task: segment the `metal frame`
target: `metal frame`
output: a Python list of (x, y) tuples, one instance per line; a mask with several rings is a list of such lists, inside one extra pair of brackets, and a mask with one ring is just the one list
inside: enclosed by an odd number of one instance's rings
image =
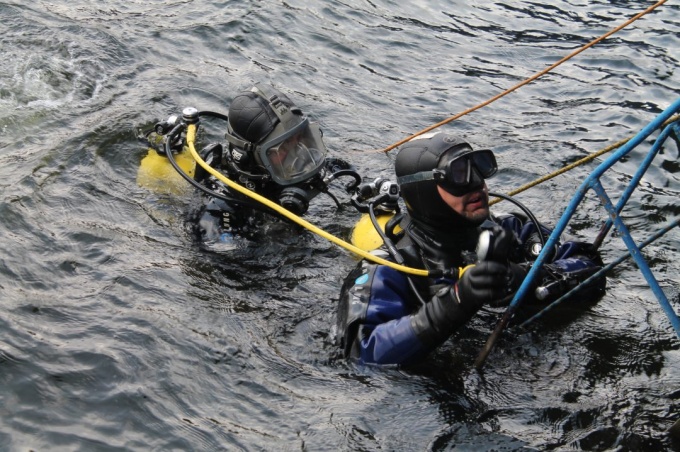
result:
[(678, 99), (636, 135), (618, 149), (596, 168), (582, 183), (561, 217), (510, 304), (480, 353), (475, 363), (475, 368), (480, 369), (498, 337), (504, 328), (509, 322), (517, 308), (530, 290), (550, 252), (557, 244), (568, 223), (590, 189), (594, 190), (609, 215), (609, 219), (604, 224), (594, 243), (596, 247), (600, 245), (613, 225), (620, 235), (628, 250), (628, 254), (609, 265), (554, 302), (530, 319), (524, 322), (521, 326), (525, 325), (561, 302), (574, 292), (627, 258), (632, 256), (680, 339), (680, 320), (641, 253), (641, 249), (678, 225), (677, 219), (638, 246), (619, 215), (665, 141), (673, 134), (680, 148), (680, 120), (676, 120), (665, 126), (655, 141), (642, 163), (622, 194), (615, 207), (600, 181), (600, 177), (616, 163), (664, 125), (672, 116), (680, 111), (680, 99)]
[[(526, 295), (544, 262), (548, 251), (554, 248), (572, 216), (590, 188), (596, 192), (609, 217), (594, 243), (596, 247), (600, 245), (613, 224), (628, 249), (629, 254), (615, 261), (617, 264), (629, 257), (633, 257), (680, 339), (680, 319), (670, 304), (666, 296), (641, 253), (641, 249), (678, 225), (677, 220), (648, 239), (640, 247), (636, 244), (629, 231), (619, 215), (665, 141), (674, 133), (677, 140), (680, 135), (680, 121), (673, 122), (664, 128), (649, 151), (635, 174), (622, 194), (615, 207), (600, 181), (600, 177), (616, 163), (646, 139), (674, 114), (680, 111), (680, 98), (646, 127), (597, 167), (584, 181), (559, 220), (544, 247), (507, 310), (514, 310)], [(571, 291), (544, 309), (551, 309), (569, 296)], [(528, 324), (535, 316), (522, 324)], [(613, 268), (607, 265), (606, 269)], [(572, 292), (578, 290), (577, 286)]]

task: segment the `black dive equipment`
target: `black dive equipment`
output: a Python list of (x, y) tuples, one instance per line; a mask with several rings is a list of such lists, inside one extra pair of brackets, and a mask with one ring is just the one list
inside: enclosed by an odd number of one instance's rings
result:
[[(322, 158), (320, 164), (318, 154), (311, 154), (301, 145), (297, 147), (298, 152), (296, 160), (304, 163), (301, 170), (307, 175), (305, 180), (300, 179), (300, 173), (285, 172), (282, 166), (272, 172), (251, 172), (243, 168), (234, 159), (234, 153), (225, 151), (220, 143), (212, 143), (203, 148), (200, 155), (211, 167), (223, 173), (226, 177), (239, 183), (247, 188), (273, 200), (296, 215), (301, 216), (307, 211), (310, 201), (320, 193), (324, 193), (331, 197), (339, 208), (340, 202), (329, 190), (330, 184), (337, 179), (348, 176), (354, 180), (344, 185), (346, 191), (352, 195), (361, 182), (361, 177), (348, 162), (337, 158)], [(205, 170), (197, 168), (193, 177), (177, 163), (176, 157), (183, 154), (186, 140), (185, 131), (188, 124), (199, 124), (201, 118), (213, 118), (228, 122), (227, 115), (209, 111), (200, 111), (190, 107), (184, 109), (181, 117), (172, 114), (167, 120), (157, 123), (144, 137), (150, 146), (160, 155), (164, 155), (176, 171), (193, 186), (210, 196), (238, 205), (244, 205), (274, 214), (272, 210), (248, 198), (232, 196), (220, 182), (208, 177)], [(262, 154), (272, 156), (266, 152), (274, 148), (280, 151), (281, 144), (290, 141), (285, 138), (277, 144), (267, 144), (267, 149), (263, 149)], [(282, 178), (287, 174), (293, 177), (280, 184)], [(231, 139), (228, 146), (233, 147)], [(294, 161), (291, 168), (296, 168)]]
[(285, 95), (277, 90), (258, 84), (249, 91), (237, 95), (230, 106), (229, 113), (231, 120), (227, 122), (227, 131), (224, 138), (230, 143), (229, 150), (237, 166), (267, 173), (275, 183), (281, 186), (287, 186), (307, 181), (322, 170), (325, 164), (326, 148), (319, 125), (311, 120)]
[[(539, 242), (533, 243), (526, 251), (531, 260), (535, 259), (544, 247), (546, 240), (539, 222), (530, 210), (523, 204), (510, 196), (498, 193), (489, 192), (489, 196), (501, 198), (511, 202), (521, 209), (523, 212), (536, 227), (536, 234)], [(495, 257), (500, 252), (496, 247), (494, 229), (484, 229), (480, 234), (476, 252), (478, 261), (491, 260), (496, 260)]]
[[(545, 264), (542, 268), (543, 280), (543, 285), (536, 287), (534, 291), (535, 298), (540, 301), (554, 300), (569, 292), (599, 270), (599, 267), (591, 267), (556, 270), (550, 266), (557, 250), (553, 249), (546, 258)], [(515, 257), (519, 260), (524, 260), (530, 264), (537, 258), (545, 245), (546, 241), (542, 228), (533, 214), (526, 206), (510, 196), (492, 192), (488, 195), (508, 200), (518, 206), (536, 227), (535, 240), (529, 240), (519, 252), (524, 254)], [(498, 244), (499, 231), (495, 228), (483, 229), (480, 235), (476, 251), (478, 262), (488, 260), (503, 261), (513, 252), (507, 249), (507, 243)], [(598, 282), (588, 285), (588, 287), (597, 287)]]
[[(459, 144), (444, 152), (458, 154), (452, 159), (447, 161), (445, 165), (428, 171), (423, 171), (413, 174), (401, 176), (398, 180), (401, 185), (430, 180), (434, 181), (445, 190), (455, 196), (461, 196), (483, 186), (484, 180), (493, 176), (497, 171), (497, 163), (492, 150), (473, 150), (466, 144)], [(446, 161), (446, 156), (442, 156), (442, 161)]]
[[(404, 265), (405, 260), (394, 244), (393, 239), (395, 237), (393, 231), (401, 217), (400, 210), (398, 203), (400, 193), (398, 184), (381, 178), (377, 178), (373, 182), (360, 185), (355, 194), (351, 199), (353, 205), (362, 213), (368, 213), (372, 224), (375, 230), (379, 235), (388, 252), (397, 264)], [(421, 305), (425, 305), (426, 301), (422, 297), (410, 275), (407, 275), (407, 280), (412, 292), (416, 297)], [(376, 216), (376, 210), (382, 213), (391, 215), (391, 219), (386, 223), (384, 231)]]

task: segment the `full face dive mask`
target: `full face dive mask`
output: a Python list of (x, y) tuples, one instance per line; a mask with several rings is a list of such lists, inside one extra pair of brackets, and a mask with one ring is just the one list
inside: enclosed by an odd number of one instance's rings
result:
[[(323, 168), (327, 151), (322, 139), (321, 131), (317, 123), (310, 122), (308, 117), (304, 116), (301, 110), (290, 102), (286, 103), (280, 98), (278, 94), (268, 95), (263, 87), (257, 86), (250, 91), (266, 101), (262, 107), (268, 109), (276, 116), (268, 116), (249, 110), (246, 114), (253, 114), (253, 121), (270, 122), (264, 125), (271, 131), (259, 140), (253, 141), (243, 139), (233, 130), (231, 118), (225, 137), (230, 144), (245, 153), (246, 158), (252, 157), (257, 164), (269, 174), (274, 182), (282, 186), (287, 186), (303, 182), (315, 176)], [(270, 113), (262, 111), (259, 113)]]

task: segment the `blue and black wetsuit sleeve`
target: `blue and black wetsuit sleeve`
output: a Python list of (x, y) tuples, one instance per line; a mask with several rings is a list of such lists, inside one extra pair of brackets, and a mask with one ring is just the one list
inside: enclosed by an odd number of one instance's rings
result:
[(458, 302), (450, 282), (444, 283), (424, 305), (418, 305), (408, 283), (406, 275), (386, 266), (363, 263), (351, 273), (342, 289), (338, 317), (338, 338), (346, 357), (354, 358), (364, 363), (381, 364), (411, 364), (417, 362), (440, 345), (473, 316), (479, 307), (464, 307)]

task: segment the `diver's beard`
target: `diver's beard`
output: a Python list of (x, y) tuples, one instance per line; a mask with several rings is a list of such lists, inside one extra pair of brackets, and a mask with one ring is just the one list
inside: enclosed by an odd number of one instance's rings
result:
[[(458, 214), (464, 218), (469, 222), (478, 225), (484, 222), (490, 215), (488, 191), (484, 187), (483, 189), (476, 191), (470, 195), (470, 197), (465, 199), (464, 203), (463, 211)], [(465, 210), (471, 205), (478, 205), (474, 210), (470, 211)]]
[(469, 222), (476, 225), (481, 225), (489, 216), (490, 211), (488, 207), (483, 209), (478, 209), (477, 211), (470, 213), (465, 212), (465, 213), (459, 215), (466, 219)]

